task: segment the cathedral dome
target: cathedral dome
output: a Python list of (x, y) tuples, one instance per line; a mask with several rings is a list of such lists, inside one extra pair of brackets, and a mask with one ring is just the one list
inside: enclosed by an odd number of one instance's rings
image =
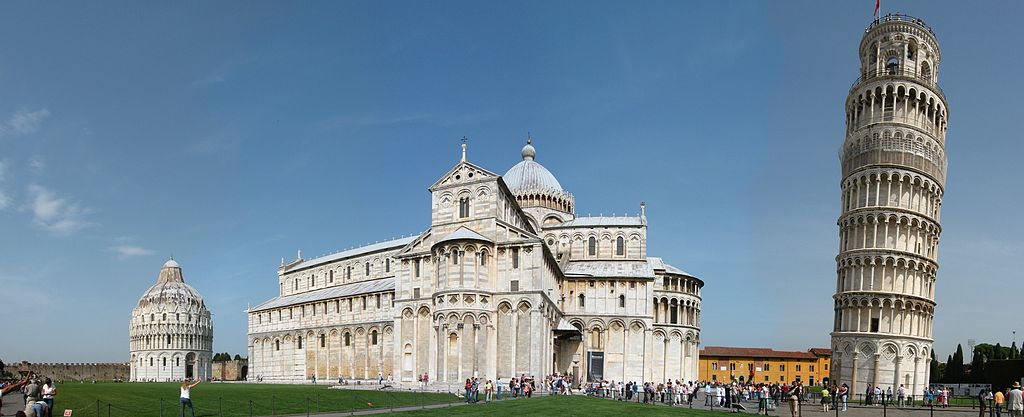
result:
[(508, 170), (502, 178), (511, 191), (517, 195), (524, 193), (535, 192), (551, 192), (559, 194), (564, 193), (564, 191), (554, 175), (543, 166), (535, 161), (536, 154), (536, 150), (529, 141), (523, 148), (522, 153), (523, 160)]
[[(554, 175), (542, 165), (535, 161), (536, 155), (536, 150), (532, 145), (532, 138), (521, 150), (522, 160), (508, 170), (502, 178), (523, 209), (537, 207), (554, 210), (563, 213), (574, 213), (574, 198), (570, 193), (564, 190)], [(541, 213), (534, 213), (533, 218), (535, 225), (548, 222), (548, 215)], [(564, 215), (557, 215), (558, 223), (564, 221)]]

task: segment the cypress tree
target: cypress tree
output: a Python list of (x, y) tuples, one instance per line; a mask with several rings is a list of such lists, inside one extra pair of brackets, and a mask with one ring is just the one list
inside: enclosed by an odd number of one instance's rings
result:
[(947, 375), (952, 376), (950, 382), (964, 382), (965, 372), (963, 351), (962, 346), (958, 343), (957, 349), (953, 357), (953, 369), (951, 370), (947, 368)]

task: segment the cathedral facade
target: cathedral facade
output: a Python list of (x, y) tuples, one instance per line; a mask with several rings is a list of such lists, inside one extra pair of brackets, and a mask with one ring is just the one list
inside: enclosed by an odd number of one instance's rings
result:
[(278, 267), (278, 296), (248, 310), (249, 377), (270, 381), (337, 380), (373, 380), (390, 377), (400, 384), (416, 384), (426, 377), (430, 384), (459, 384), (472, 376), (489, 379), (569, 373), (578, 381), (690, 381), (697, 380), (702, 280), (647, 254), (647, 219), (643, 204), (638, 216), (575, 217), (575, 199), (536, 158), (536, 150), (529, 142), (522, 150), (522, 160), (501, 176), (466, 160), (464, 144), (462, 160), (431, 186), (431, 225), (419, 235), (369, 245), (313, 259), (297, 258)]

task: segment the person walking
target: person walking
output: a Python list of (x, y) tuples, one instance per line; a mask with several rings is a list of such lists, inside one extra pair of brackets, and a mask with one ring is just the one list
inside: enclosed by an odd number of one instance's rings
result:
[(848, 403), (849, 389), (848, 385), (844, 383), (839, 389), (839, 393), (840, 399), (842, 403), (842, 411), (847, 411), (848, 407)]
[(828, 412), (829, 410), (829, 404), (831, 400), (829, 391), (827, 387), (822, 389), (821, 393), (822, 397), (821, 400), (822, 408), (823, 412)]
[(180, 387), (180, 417), (184, 417), (184, 409), (186, 404), (190, 410), (191, 416), (195, 417), (194, 407), (190, 397), (190, 393), (191, 389), (198, 385), (203, 381), (199, 380), (193, 384), (190, 384), (186, 378), (182, 383)]
[(52, 417), (52, 413), (54, 398), (57, 392), (56, 387), (52, 380), (47, 377), (41, 391), (42, 396), (42, 400), (46, 403), (48, 411), (46, 417)]
[(800, 417), (799, 403), (800, 389), (797, 384), (793, 384), (790, 388), (788, 395), (790, 412), (792, 417)]
[(1011, 389), (1006, 396), (1006, 405), (1011, 417), (1022, 417), (1024, 414), (1024, 394), (1021, 390), (1021, 386), (1019, 382), (1014, 382)]
[(994, 393), (995, 413), (996, 417), (1002, 417), (1001, 414), (1005, 400), (1004, 395), (1001, 390), (997, 389), (995, 395)]
[(897, 392), (897, 400), (898, 398), (897, 406), (899, 407), (903, 407), (905, 403), (904, 403), (906, 395), (906, 391), (903, 385), (902, 384), (898, 387)]

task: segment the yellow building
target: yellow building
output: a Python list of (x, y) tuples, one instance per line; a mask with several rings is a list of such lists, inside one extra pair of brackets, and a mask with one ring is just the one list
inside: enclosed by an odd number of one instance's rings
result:
[(819, 384), (828, 377), (831, 350), (826, 348), (813, 348), (806, 351), (780, 351), (764, 348), (746, 348), (709, 346), (700, 350), (698, 375), (701, 381), (706, 381), (772, 383), (789, 383), (797, 380), (807, 385)]

